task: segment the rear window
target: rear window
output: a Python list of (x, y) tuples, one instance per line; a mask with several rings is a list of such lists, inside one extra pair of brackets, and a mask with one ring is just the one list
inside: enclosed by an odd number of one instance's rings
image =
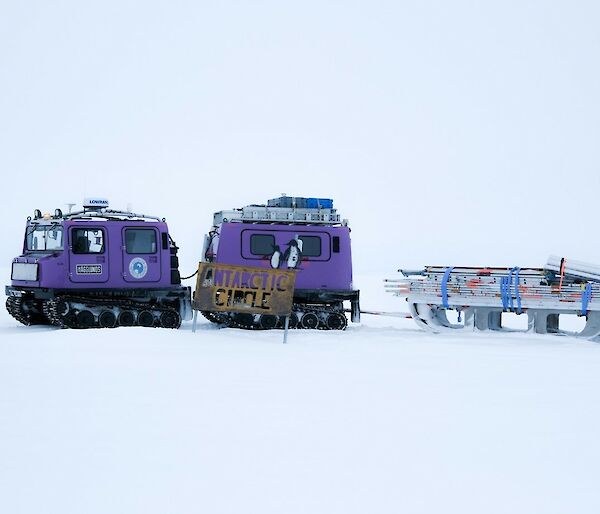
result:
[(321, 255), (321, 238), (318, 236), (299, 236), (299, 238), (302, 242), (302, 255), (306, 257), (317, 257)]
[(251, 254), (261, 256), (269, 255), (273, 253), (275, 244), (275, 239), (273, 235), (265, 234), (253, 234), (250, 238), (250, 248)]
[(333, 236), (332, 241), (332, 249), (334, 253), (339, 253), (340, 251), (340, 237), (338, 236)]
[(157, 239), (155, 230), (151, 229), (125, 229), (125, 240), (126, 252), (129, 254), (152, 254), (157, 252)]

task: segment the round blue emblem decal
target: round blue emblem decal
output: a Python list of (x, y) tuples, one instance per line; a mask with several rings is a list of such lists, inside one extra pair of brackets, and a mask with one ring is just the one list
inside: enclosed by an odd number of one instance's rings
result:
[(135, 257), (137, 258), (132, 259), (129, 265), (129, 271), (132, 277), (137, 279), (141, 279), (146, 275), (148, 270), (148, 266), (145, 260), (139, 257)]

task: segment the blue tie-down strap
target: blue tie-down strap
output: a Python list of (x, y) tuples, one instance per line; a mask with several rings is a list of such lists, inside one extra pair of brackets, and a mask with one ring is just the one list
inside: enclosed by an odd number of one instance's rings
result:
[(517, 303), (517, 314), (521, 314), (522, 312), (522, 306), (520, 293), (519, 288), (519, 274), (520, 268), (516, 266), (513, 270), (515, 274), (514, 275), (514, 279), (515, 285), (514, 283), (515, 296)]
[(451, 273), (454, 267), (450, 267), (446, 269), (446, 270), (443, 277), (441, 286), (442, 302), (445, 309), (449, 309), (448, 297), (447, 290), (447, 283), (449, 279)]
[[(501, 277), (500, 284), (500, 290), (502, 303), (504, 311), (515, 312), (514, 302), (515, 298), (517, 303), (517, 308), (516, 310), (517, 314), (522, 314), (522, 303), (519, 288), (519, 275), (520, 267), (513, 267), (507, 276)], [(513, 282), (514, 284), (514, 299), (513, 296)]]
[(511, 312), (515, 311), (514, 310), (514, 303), (513, 299), (512, 290), (513, 277), (514, 267), (509, 273), (508, 280), (507, 295), (509, 310)]
[(592, 292), (592, 287), (591, 283), (587, 283), (585, 288), (582, 293), (582, 306), (581, 308), (582, 316), (586, 316), (587, 314), (589, 301), (591, 300)]

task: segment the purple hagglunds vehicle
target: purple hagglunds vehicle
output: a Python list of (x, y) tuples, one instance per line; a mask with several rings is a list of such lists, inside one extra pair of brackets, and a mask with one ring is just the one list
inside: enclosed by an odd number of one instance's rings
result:
[[(293, 312), (290, 318), (290, 328), (298, 328), (342, 330), (348, 326), (344, 308), (344, 300), (350, 302), (351, 321), (360, 322), (359, 290), (353, 289), (350, 231), (346, 220), (340, 220), (331, 199), (306, 198), (282, 196), (268, 201), (268, 205), (250, 205), (236, 210), (215, 212), (212, 229), (206, 237), (203, 254), (203, 260), (222, 264), (270, 268), (298, 269), (294, 294)], [(267, 329), (281, 327), (283, 320), (271, 315), (257, 315), (242, 313), (216, 313), (202, 312), (209, 321), (235, 327), (251, 329)]]
[(23, 324), (50, 324), (62, 327), (79, 328), (135, 326), (178, 328), (183, 320), (191, 319), (190, 287), (182, 287), (178, 267), (177, 247), (170, 236), (164, 219), (126, 212), (109, 210), (105, 199), (86, 199), (83, 211), (65, 214), (58, 208), (52, 216), (36, 210), (33, 218), (28, 218), (22, 255), (12, 260), (11, 286), (6, 287), (8, 313)]

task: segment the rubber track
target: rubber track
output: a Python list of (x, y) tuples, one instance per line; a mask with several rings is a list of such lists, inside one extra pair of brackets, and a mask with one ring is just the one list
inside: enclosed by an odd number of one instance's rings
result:
[(6, 301), (6, 308), (10, 315), (19, 322), (26, 326), (35, 325), (46, 325), (50, 324), (49, 319), (44, 315), (33, 312), (24, 312), (23, 310), (24, 300), (21, 298), (9, 296)]
[[(155, 318), (159, 318), (163, 312), (172, 312), (178, 315), (179, 322), (175, 328), (181, 327), (181, 318), (178, 311), (175, 308), (158, 305), (150, 305), (146, 303), (127, 300), (116, 301), (109, 299), (69, 296), (62, 296), (51, 300), (47, 300), (45, 304), (45, 311), (50, 322), (54, 325), (63, 328), (73, 328), (77, 329), (94, 328), (101, 328), (96, 321), (94, 325), (90, 327), (80, 325), (77, 321), (75, 316), (71, 315), (77, 309), (73, 307), (73, 304), (82, 304), (91, 309), (98, 307), (103, 307), (117, 310), (116, 311), (117, 322), (114, 327), (119, 327), (118, 321), (118, 317), (121, 312), (125, 310), (134, 310), (138, 311), (147, 310), (152, 312)], [(69, 304), (69, 311), (66, 316), (61, 316), (57, 311), (57, 304), (63, 300)], [(162, 327), (157, 325), (155, 320), (154, 328)]]
[[(230, 313), (221, 313), (201, 311), (202, 315), (208, 320), (214, 323), (224, 325), (230, 328), (238, 328), (246, 330), (267, 330), (256, 323), (248, 324), (241, 323), (234, 318), (230, 316)], [(312, 312), (318, 315), (324, 313), (337, 313), (342, 315), (346, 318), (346, 322), (343, 326), (336, 330), (345, 330), (347, 326), (347, 319), (343, 311), (336, 307), (322, 306), (313, 306), (301, 304), (294, 304), (292, 308), (292, 313), (297, 315), (298, 322), (294, 329), (300, 329), (307, 330), (299, 324), (303, 313)], [(324, 325), (319, 319), (319, 325), (314, 329), (319, 330), (334, 330)], [(276, 329), (280, 329), (284, 326), (277, 326)]]

